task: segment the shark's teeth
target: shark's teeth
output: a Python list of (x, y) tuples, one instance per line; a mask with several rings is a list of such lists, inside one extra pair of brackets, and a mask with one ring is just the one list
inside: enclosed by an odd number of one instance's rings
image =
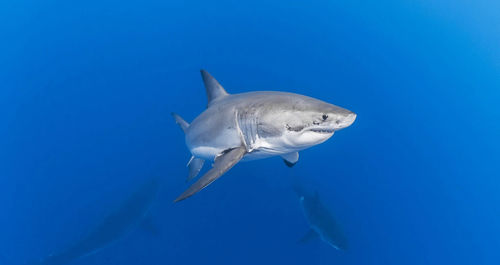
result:
[(323, 128), (319, 129), (321, 128), (314, 128), (309, 130), (314, 132), (321, 133), (333, 133), (334, 131), (334, 129)]

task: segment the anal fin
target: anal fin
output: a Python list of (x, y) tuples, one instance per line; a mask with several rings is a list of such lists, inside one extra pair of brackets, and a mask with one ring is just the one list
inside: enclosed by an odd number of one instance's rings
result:
[(230, 169), (242, 159), (246, 152), (246, 148), (243, 146), (235, 148), (226, 150), (219, 156), (215, 159), (213, 167), (206, 173), (201, 177), (177, 198), (176, 198), (174, 202), (177, 202), (185, 199), (193, 195), (207, 186), (217, 179)]

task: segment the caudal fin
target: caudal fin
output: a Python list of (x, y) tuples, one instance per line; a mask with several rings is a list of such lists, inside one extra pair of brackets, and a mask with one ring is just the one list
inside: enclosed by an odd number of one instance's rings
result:
[(175, 113), (171, 113), (174, 118), (176, 122), (181, 128), (185, 133), (187, 129), (189, 127), (189, 123), (188, 123), (181, 117), (177, 114)]

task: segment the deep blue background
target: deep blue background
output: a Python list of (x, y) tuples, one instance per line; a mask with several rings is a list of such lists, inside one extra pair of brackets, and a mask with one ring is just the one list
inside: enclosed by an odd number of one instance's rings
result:
[[(156, 237), (143, 232), (139, 229), (98, 254), (79, 260), (77, 264), (500, 264), (500, 182), (499, 178), (500, 122), (500, 4), (492, 0), (465, 1), (437, 0), (393, 1), (254, 1), (245, 4), (240, 1), (5, 1), (0, 2), (0, 258), (0, 263), (17, 265), (27, 260), (43, 257), (74, 242), (127, 196), (145, 177), (162, 176), (165, 184), (151, 212), (162, 233)], [(182, 133), (169, 115), (172, 110), (190, 121), (205, 108), (206, 100), (198, 69), (205, 68), (215, 76), (230, 93), (258, 90), (290, 91), (308, 95), (351, 109), (359, 115), (355, 123), (323, 144), (302, 152), (298, 165), (289, 170), (278, 157), (238, 165), (209, 188), (180, 204), (171, 201), (187, 187), (184, 181), (189, 156)], [(316, 189), (342, 225), (352, 247), (346, 252), (340, 252), (319, 241), (304, 245), (296, 243), (308, 228), (291, 187), (292, 175), (301, 179), (310, 189)]]

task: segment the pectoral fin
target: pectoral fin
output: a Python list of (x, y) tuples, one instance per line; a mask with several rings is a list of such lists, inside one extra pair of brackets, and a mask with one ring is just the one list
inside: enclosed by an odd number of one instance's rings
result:
[(187, 165), (189, 170), (188, 176), (186, 180), (186, 182), (190, 181), (198, 175), (204, 164), (204, 160), (200, 158), (195, 158), (197, 157), (192, 156), (190, 160)]
[(293, 167), (298, 161), (299, 157), (299, 153), (298, 152), (295, 152), (291, 153), (285, 154), (281, 156), (283, 159), (285, 163), (288, 167)]
[(311, 229), (309, 229), (307, 233), (299, 240), (299, 243), (306, 243), (318, 237), (319, 236), (315, 230)]
[(212, 169), (211, 169), (204, 175), (199, 179), (177, 198), (176, 198), (174, 202), (177, 202), (185, 199), (193, 195), (210, 184), (230, 169), (237, 163), (241, 160), (246, 152), (246, 148), (243, 146), (241, 146), (236, 148), (225, 150), (221, 155), (216, 158)]

